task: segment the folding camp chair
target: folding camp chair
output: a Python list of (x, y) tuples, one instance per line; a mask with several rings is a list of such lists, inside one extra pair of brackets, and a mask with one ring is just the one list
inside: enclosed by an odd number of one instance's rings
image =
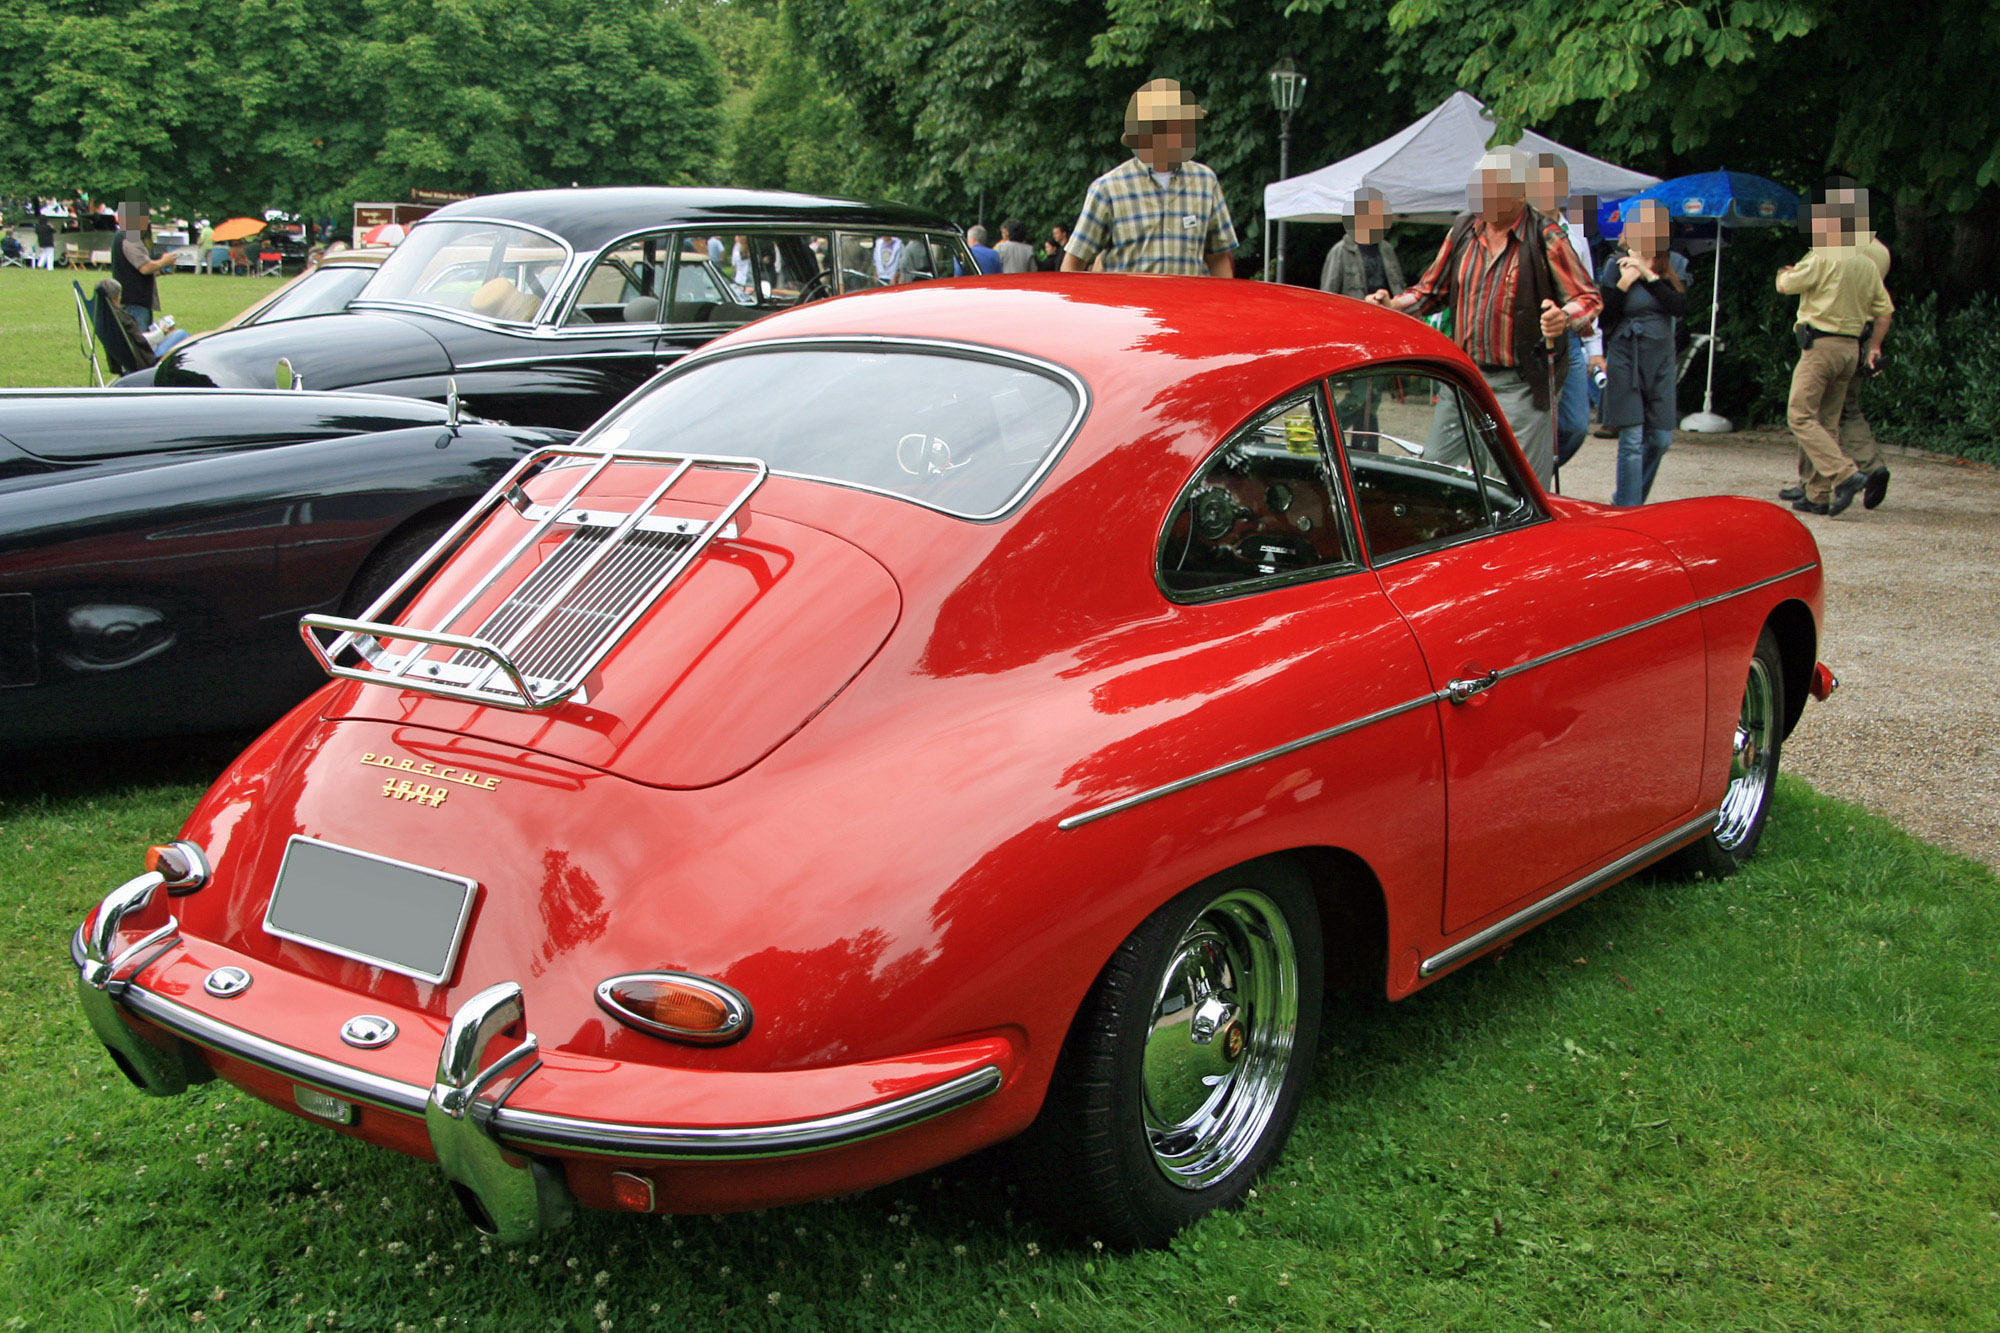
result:
[(86, 297), (79, 282), (73, 279), (72, 283), (79, 324), (81, 351), (88, 362), (95, 387), (105, 387), (105, 378), (96, 354), (95, 317), (95, 305), (91, 298)]
[(0, 268), (11, 267), (28, 268), (30, 256), (16, 236), (10, 234), (0, 239)]
[[(78, 306), (80, 320), (84, 321), (86, 344), (94, 337), (95, 345), (103, 349), (105, 359), (115, 374), (128, 374), (155, 363), (150, 348), (143, 353), (135, 346), (124, 322), (118, 320), (93, 297), (86, 297), (79, 282), (73, 279), (72, 284)], [(99, 369), (94, 351), (89, 351), (93, 372), (99, 387), (104, 385), (103, 371)]]
[(280, 274), (283, 257), (279, 251), (258, 251), (257, 256), (257, 265), (254, 270), (254, 277), (275, 276)]

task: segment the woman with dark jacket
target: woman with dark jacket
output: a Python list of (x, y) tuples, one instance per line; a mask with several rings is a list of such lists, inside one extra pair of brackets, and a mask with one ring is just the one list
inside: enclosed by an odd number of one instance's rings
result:
[(1614, 505), (1630, 507), (1644, 504), (1678, 418), (1674, 328), (1686, 305), (1687, 260), (1668, 250), (1669, 223), (1664, 207), (1654, 200), (1642, 200), (1626, 220), (1620, 246), (1599, 274), (1607, 379), (1600, 404), (1603, 424), (1619, 431)]

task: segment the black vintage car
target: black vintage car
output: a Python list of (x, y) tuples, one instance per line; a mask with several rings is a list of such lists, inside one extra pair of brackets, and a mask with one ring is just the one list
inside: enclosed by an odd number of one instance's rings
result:
[(568, 432), (451, 421), (451, 409), (411, 399), (331, 392), (115, 390), (0, 391), (0, 746), (27, 746), (94, 737), (178, 734), (256, 726), (270, 721), (325, 680), (299, 637), (298, 618), (308, 612), (358, 613), (528, 450), (572, 438)]
[(667, 364), (730, 329), (774, 311), (861, 288), (977, 272), (962, 237), (945, 219), (917, 209), (775, 192), (673, 188), (539, 190), (482, 197), (449, 205), (417, 223), (346, 312), (224, 331), (174, 349), (155, 369), (120, 383), (184, 387), (270, 386), (277, 360), (287, 358), (309, 390), (349, 388), (442, 401), (453, 376), (469, 407), (485, 416), (526, 424), (582, 430)]

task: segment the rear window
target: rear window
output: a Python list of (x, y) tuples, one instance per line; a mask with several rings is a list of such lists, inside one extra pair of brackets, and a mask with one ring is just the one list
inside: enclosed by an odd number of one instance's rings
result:
[(534, 319), (561, 271), (568, 252), (552, 238), (505, 224), (466, 221), (418, 224), (389, 257), (358, 299), (403, 302), (451, 309), (502, 321), (526, 322)]
[(1080, 386), (1050, 367), (977, 354), (902, 348), (827, 347), (743, 352), (699, 361), (628, 403), (583, 442), (608, 447), (763, 458), (774, 471), (885, 492), (962, 518), (991, 518), (1008, 510), (1044, 473), (1080, 421), (1084, 405)]

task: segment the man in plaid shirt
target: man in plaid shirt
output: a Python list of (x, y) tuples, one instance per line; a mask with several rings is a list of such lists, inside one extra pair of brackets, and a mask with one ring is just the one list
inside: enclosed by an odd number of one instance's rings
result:
[(1186, 98), (1176, 80), (1158, 79), (1146, 83), (1127, 103), (1123, 141), (1136, 156), (1093, 181), (1066, 246), (1061, 271), (1082, 271), (1100, 258), (1104, 271), (1201, 276), (1234, 277), (1232, 251), (1238, 242), (1222, 190), (1212, 169), (1188, 159), (1195, 146), (1195, 124), (1206, 112)]
[(1526, 206), (1530, 159), (1516, 149), (1502, 149), (1482, 157), (1468, 187), (1473, 212), (1454, 225), (1430, 267), (1415, 286), (1392, 298), (1374, 294), (1370, 301), (1420, 315), (1450, 304), (1455, 339), (1482, 371), (1539, 481), (1546, 487), (1553, 480), (1555, 371), (1551, 349), (1571, 332), (1591, 326), (1603, 305), (1592, 276), (1585, 272), (1560, 223)]

